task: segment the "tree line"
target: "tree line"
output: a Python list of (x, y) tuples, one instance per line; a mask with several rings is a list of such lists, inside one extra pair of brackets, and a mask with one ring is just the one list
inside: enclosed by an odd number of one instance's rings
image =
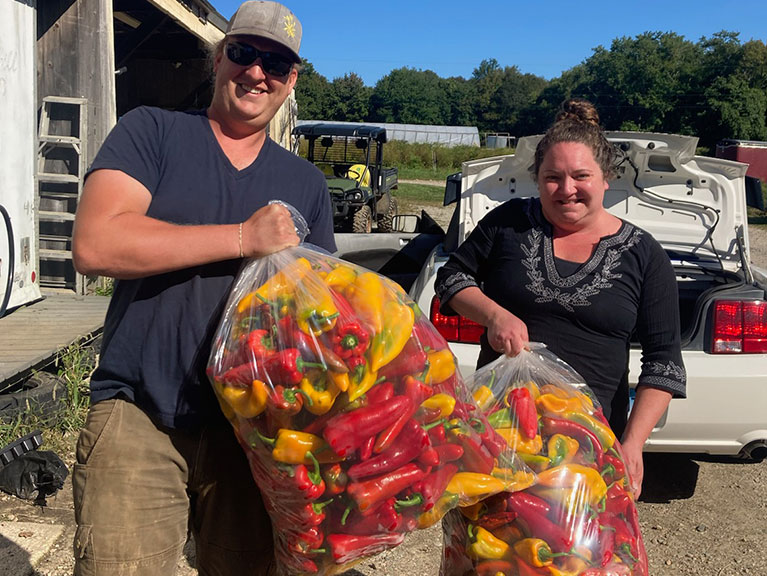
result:
[(699, 136), (702, 147), (712, 150), (718, 140), (725, 138), (767, 140), (767, 45), (759, 40), (741, 41), (737, 32), (722, 31), (694, 43), (673, 32), (646, 32), (635, 37), (622, 37), (614, 39), (609, 48), (597, 47), (589, 58), (552, 80), (521, 72), (517, 66), (501, 67), (495, 59), (484, 59), (468, 79), (461, 77), (442, 78), (432, 71), (405, 67), (393, 70), (371, 87), (365, 86), (361, 78), (352, 72), (331, 81), (318, 73), (310, 62), (304, 61), (296, 91), (300, 119), (475, 126), (482, 132), (499, 132), (519, 136), (544, 132), (552, 121), (560, 104), (569, 97), (586, 98), (596, 105), (605, 129), (655, 131)]

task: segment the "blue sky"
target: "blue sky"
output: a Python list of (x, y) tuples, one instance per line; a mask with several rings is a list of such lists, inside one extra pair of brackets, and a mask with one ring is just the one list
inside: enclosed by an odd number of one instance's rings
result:
[[(522, 73), (529, 73), (551, 79), (588, 58), (596, 46), (608, 48), (615, 37), (633, 37), (647, 31), (674, 32), (693, 42), (722, 30), (739, 32), (742, 43), (750, 39), (767, 40), (767, 0), (642, 0), (616, 1), (516, 0), (461, 2), (450, 0), (427, 2), (415, 0), (365, 0), (349, 1), (285, 0), (284, 4), (296, 14), (303, 26), (301, 55), (314, 65), (315, 70), (330, 80), (353, 71), (370, 87), (392, 70), (403, 67), (433, 71), (441, 77), (460, 76), (468, 78), (483, 59), (495, 58), (502, 67), (516, 65)], [(209, 0), (226, 19), (230, 18), (239, 4), (239, 0)]]

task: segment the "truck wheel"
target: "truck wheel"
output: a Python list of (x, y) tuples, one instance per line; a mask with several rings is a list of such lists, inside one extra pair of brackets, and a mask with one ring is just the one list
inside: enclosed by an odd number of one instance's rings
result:
[(378, 223), (378, 230), (381, 232), (392, 232), (393, 228), (393, 221), (398, 212), (398, 204), (396, 198), (392, 197), (389, 203), (388, 208), (381, 217), (380, 221)]
[(352, 231), (355, 233), (370, 233), (372, 230), (372, 211), (369, 205), (364, 205), (353, 214)]

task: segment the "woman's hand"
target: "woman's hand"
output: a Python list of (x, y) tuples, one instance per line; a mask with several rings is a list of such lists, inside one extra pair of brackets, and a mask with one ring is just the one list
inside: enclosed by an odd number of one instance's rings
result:
[(643, 459), (643, 445), (639, 445), (635, 443), (628, 442), (620, 444), (622, 449), (627, 472), (630, 480), (630, 488), (635, 500), (638, 499), (641, 493), (644, 472)]
[(497, 309), (491, 314), (487, 325), (488, 331), (488, 338), (490, 346), (496, 351), (511, 356), (516, 356), (526, 347), (529, 342), (528, 331), (525, 323), (520, 319), (507, 310), (497, 305)]
[(653, 429), (667, 408), (672, 396), (669, 392), (643, 385), (637, 388), (635, 400), (621, 443), (634, 497), (638, 498), (641, 493), (644, 469), (642, 455), (643, 448)]

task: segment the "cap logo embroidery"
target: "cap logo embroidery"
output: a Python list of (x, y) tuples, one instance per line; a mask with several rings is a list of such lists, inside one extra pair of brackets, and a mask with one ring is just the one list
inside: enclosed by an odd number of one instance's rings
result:
[(284, 16), (284, 30), (290, 38), (295, 38), (296, 25), (294, 16), (291, 14)]

